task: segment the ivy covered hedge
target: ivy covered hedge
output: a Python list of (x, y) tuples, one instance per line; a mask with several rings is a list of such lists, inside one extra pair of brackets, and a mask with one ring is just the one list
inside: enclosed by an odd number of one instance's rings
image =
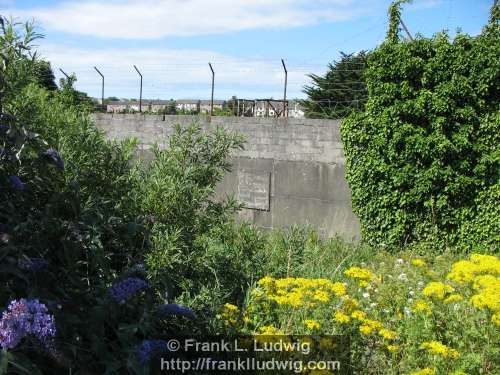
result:
[(498, 251), (500, 240), (500, 198), (500, 101), (500, 46), (499, 5), (492, 9), (490, 20), (480, 35), (473, 37), (459, 33), (453, 40), (444, 31), (430, 38), (417, 37), (413, 40), (399, 40), (398, 33), (399, 7), (402, 1), (397, 1), (390, 9), (391, 22), (387, 40), (369, 54), (366, 80), (369, 96), (364, 111), (352, 113), (342, 124), (342, 134), (347, 160), (347, 178), (352, 190), (353, 208), (361, 220), (363, 237), (370, 243), (401, 246), (418, 241), (430, 241), (445, 246), (472, 247)]

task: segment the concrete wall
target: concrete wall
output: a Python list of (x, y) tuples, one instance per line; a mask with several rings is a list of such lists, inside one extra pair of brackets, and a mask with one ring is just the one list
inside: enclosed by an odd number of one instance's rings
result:
[(248, 207), (241, 212), (241, 218), (250, 221), (263, 228), (272, 228), (287, 227), (293, 224), (310, 224), (325, 236), (338, 235), (349, 240), (359, 240), (360, 232), (358, 218), (352, 213), (350, 191), (345, 178), (345, 163), (340, 136), (338, 120), (317, 120), (305, 119), (214, 117), (130, 115), (112, 114), (97, 114), (93, 116), (98, 127), (105, 131), (110, 138), (119, 139), (135, 137), (141, 141), (140, 152), (146, 156), (155, 142), (164, 148), (168, 137), (172, 132), (174, 123), (187, 124), (196, 120), (207, 130), (213, 129), (219, 126), (242, 133), (247, 140), (244, 150), (232, 156), (233, 171), (227, 175), (218, 188), (218, 195), (233, 194)]

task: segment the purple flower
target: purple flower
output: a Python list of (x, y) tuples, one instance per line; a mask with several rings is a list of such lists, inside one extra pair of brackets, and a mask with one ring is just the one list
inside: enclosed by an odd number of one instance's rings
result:
[(8, 177), (12, 188), (16, 190), (23, 190), (25, 189), (25, 185), (18, 176), (13, 175)]
[(161, 306), (157, 309), (162, 313), (168, 315), (172, 315), (183, 316), (189, 319), (193, 319), (193, 321), (196, 317), (195, 313), (190, 309), (176, 304), (166, 304)]
[(45, 259), (41, 258), (23, 258), (18, 261), (19, 267), (24, 270), (35, 272), (45, 269), (47, 267), (49, 263)]
[(18, 301), (16, 300), (11, 301), (6, 311), (3, 312), (0, 322), (0, 346), (4, 349), (14, 349), (24, 337), (31, 336), (37, 339), (43, 344), (48, 347), (52, 346), (52, 341), (56, 334), (56, 330), (54, 317), (48, 313), (46, 306), (37, 300), (30, 300), (22, 299)]
[(108, 290), (109, 295), (113, 298), (116, 302), (121, 303), (125, 301), (135, 294), (140, 291), (148, 288), (148, 284), (143, 280), (139, 278), (133, 277), (129, 277), (112, 285)]
[(54, 149), (51, 148), (47, 150), (44, 155), (48, 156), (60, 171), (64, 171), (64, 162), (59, 153)]
[(138, 347), (137, 352), (138, 357), (141, 364), (145, 364), (153, 358), (158, 355), (163, 353), (168, 352), (168, 347), (167, 343), (163, 340), (144, 340), (140, 346)]

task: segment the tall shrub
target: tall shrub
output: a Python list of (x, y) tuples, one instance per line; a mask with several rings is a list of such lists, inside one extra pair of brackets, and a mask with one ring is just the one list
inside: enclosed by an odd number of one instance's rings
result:
[[(204, 293), (203, 301), (197, 298), (199, 305), (213, 304), (224, 294), (230, 294), (239, 288), (235, 279), (228, 279), (227, 276), (243, 267), (247, 261), (245, 257), (229, 260), (239, 251), (237, 246), (231, 249), (226, 248), (228, 243), (234, 244), (235, 237), (232, 233), (231, 218), (240, 206), (233, 200), (220, 201), (213, 199), (216, 185), (230, 168), (228, 158), (234, 149), (242, 147), (242, 139), (239, 135), (218, 128), (214, 133), (205, 132), (197, 123), (186, 127), (176, 126), (165, 150), (156, 149), (153, 162), (140, 170), (135, 187), (136, 202), (143, 216), (148, 218), (148, 226), (151, 232), (149, 249), (146, 255), (146, 261), (152, 280), (167, 287), (171, 296), (185, 295), (193, 297)], [(242, 246), (248, 251), (248, 262), (252, 257), (252, 248)]]
[(48, 92), (37, 80), (35, 65), (39, 62), (31, 48), (30, 26), (23, 31), (7, 21), (0, 32), (0, 208), (0, 374), (149, 374), (147, 361), (166, 347), (161, 338), (183, 331), (207, 330), (210, 316), (205, 309), (199, 313), (170, 303), (184, 301), (200, 310), (209, 304), (222, 305), (220, 298), (230, 296), (232, 300), (244, 294), (243, 288), (251, 282), (253, 245), (263, 242), (249, 226), (234, 230), (230, 216), (238, 206), (232, 201), (219, 203), (212, 198), (215, 185), (230, 167), (226, 159), (233, 148), (241, 146), (241, 138), (221, 130), (208, 134), (196, 126), (176, 129), (168, 150), (157, 151), (155, 160), (142, 170), (131, 165), (134, 142), (110, 142), (96, 129), (89, 116), (90, 107), (84, 97), (71, 88), (72, 78), (57, 92)]
[(500, 189), (500, 155), (498, 147), (500, 143), (500, 40), (499, 7), (492, 9), (491, 19), (480, 35), (473, 37), (459, 33), (452, 41), (444, 31), (431, 38), (418, 37), (412, 41), (398, 39), (399, 1), (390, 8), (391, 22), (387, 40), (369, 55), (366, 76), (369, 97), (363, 111), (351, 114), (342, 124), (342, 137), (345, 147), (347, 162), (347, 178), (352, 189), (353, 209), (361, 219), (363, 236), (371, 244), (403, 245), (420, 240), (428, 240), (445, 245), (455, 244), (466, 249), (471, 246), (498, 249), (500, 226), (498, 219), (500, 213), (497, 201)]

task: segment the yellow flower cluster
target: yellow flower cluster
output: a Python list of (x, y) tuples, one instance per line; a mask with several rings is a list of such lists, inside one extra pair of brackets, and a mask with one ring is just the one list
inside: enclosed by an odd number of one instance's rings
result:
[(325, 279), (288, 278), (276, 279), (269, 277), (264, 277), (257, 283), (263, 290), (265, 297), (281, 305), (288, 305), (297, 308), (303, 306), (310, 306), (316, 303), (327, 303), (334, 297), (341, 297), (346, 295), (346, 287), (343, 283), (335, 282)]
[(379, 331), (379, 335), (385, 339), (388, 340), (392, 340), (396, 339), (397, 335), (395, 331), (389, 330), (385, 328), (381, 328)]
[(500, 276), (500, 259), (496, 256), (477, 254), (472, 254), (469, 260), (464, 260), (454, 263), (451, 271), (448, 275), (447, 278), (453, 281), (460, 283), (472, 282), (477, 275), (488, 274), (496, 276)]
[(343, 311), (348, 312), (346, 313), (351, 313), (357, 309), (358, 309), (359, 305), (359, 304), (355, 299), (345, 296), (347, 297), (343, 298), (342, 307)]
[(232, 304), (226, 303), (223, 307), (221, 312), (218, 317), (228, 325), (236, 325), (238, 316), (240, 311), (238, 307)]
[(320, 328), (321, 327), (320, 323), (315, 320), (310, 319), (306, 319), (305, 321), (304, 319), (304, 323), (307, 328), (311, 330), (315, 330)]
[(339, 323), (344, 324), (346, 324), (350, 322), (351, 320), (350, 316), (340, 311), (336, 311), (334, 315), (334, 320)]
[(366, 313), (360, 310), (355, 310), (351, 315), (351, 317), (357, 320), (362, 321), (366, 319)]
[(454, 292), (454, 288), (452, 286), (445, 284), (441, 282), (431, 282), (427, 284), (427, 286), (423, 289), (422, 294), (425, 296), (442, 300), (445, 298), (445, 295)]
[(426, 266), (426, 262), (424, 260), (420, 259), (413, 259), (411, 263), (413, 263), (411, 264), (417, 267), (422, 267)]
[(382, 329), (383, 327), (382, 323), (376, 320), (366, 319), (362, 321), (362, 325), (359, 328), (360, 332), (365, 335), (368, 335), (375, 331)]
[(363, 287), (368, 285), (369, 282), (373, 279), (374, 279), (374, 275), (369, 269), (357, 267), (351, 267), (344, 272), (345, 276), (358, 280), (358, 284)]
[(420, 370), (413, 372), (409, 375), (435, 375), (436, 373), (434, 369), (430, 368), (425, 368)]
[(463, 297), (459, 294), (450, 294), (445, 300), (444, 298), (444, 303), (449, 303), (458, 302), (463, 300)]
[(414, 312), (421, 312), (427, 315), (430, 315), (432, 312), (431, 305), (427, 302), (423, 300), (416, 300), (413, 305), (412, 310)]
[(465, 260), (457, 262), (453, 265), (452, 270), (448, 275), (447, 278), (458, 283), (471, 283), (475, 293), (470, 300), (473, 306), (479, 309), (488, 309), (492, 314), (491, 321), (500, 327), (500, 258), (490, 255), (472, 254), (469, 260)]
[(450, 358), (455, 359), (459, 357), (460, 355), (458, 351), (447, 346), (438, 341), (431, 341), (427, 342), (425, 342), (419, 347), (428, 351), (429, 353), (440, 356), (444, 358)]
[(359, 331), (364, 335), (369, 335), (376, 332), (383, 338), (387, 340), (392, 340), (396, 339), (397, 335), (394, 331), (388, 329), (383, 326), (382, 322), (376, 320), (368, 319), (367, 314), (363, 311), (359, 310), (355, 310), (349, 316), (342, 312), (338, 311), (336, 312), (334, 317), (337, 322), (342, 323), (348, 323), (353, 319), (360, 322)]
[(392, 353), (393, 353), (397, 352), (400, 348), (399, 345), (387, 345), (387, 350)]
[(470, 299), (473, 306), (480, 309), (484, 309), (485, 308), (491, 311), (493, 315), (492, 320), (495, 324), (499, 325), (500, 317), (500, 277), (495, 277), (491, 275), (477, 276), (474, 281), (474, 288), (478, 292)]
[(284, 334), (283, 331), (282, 331), (277, 328), (273, 326), (267, 325), (269, 326), (263, 326), (259, 328), (259, 331), (261, 335), (282, 335)]

